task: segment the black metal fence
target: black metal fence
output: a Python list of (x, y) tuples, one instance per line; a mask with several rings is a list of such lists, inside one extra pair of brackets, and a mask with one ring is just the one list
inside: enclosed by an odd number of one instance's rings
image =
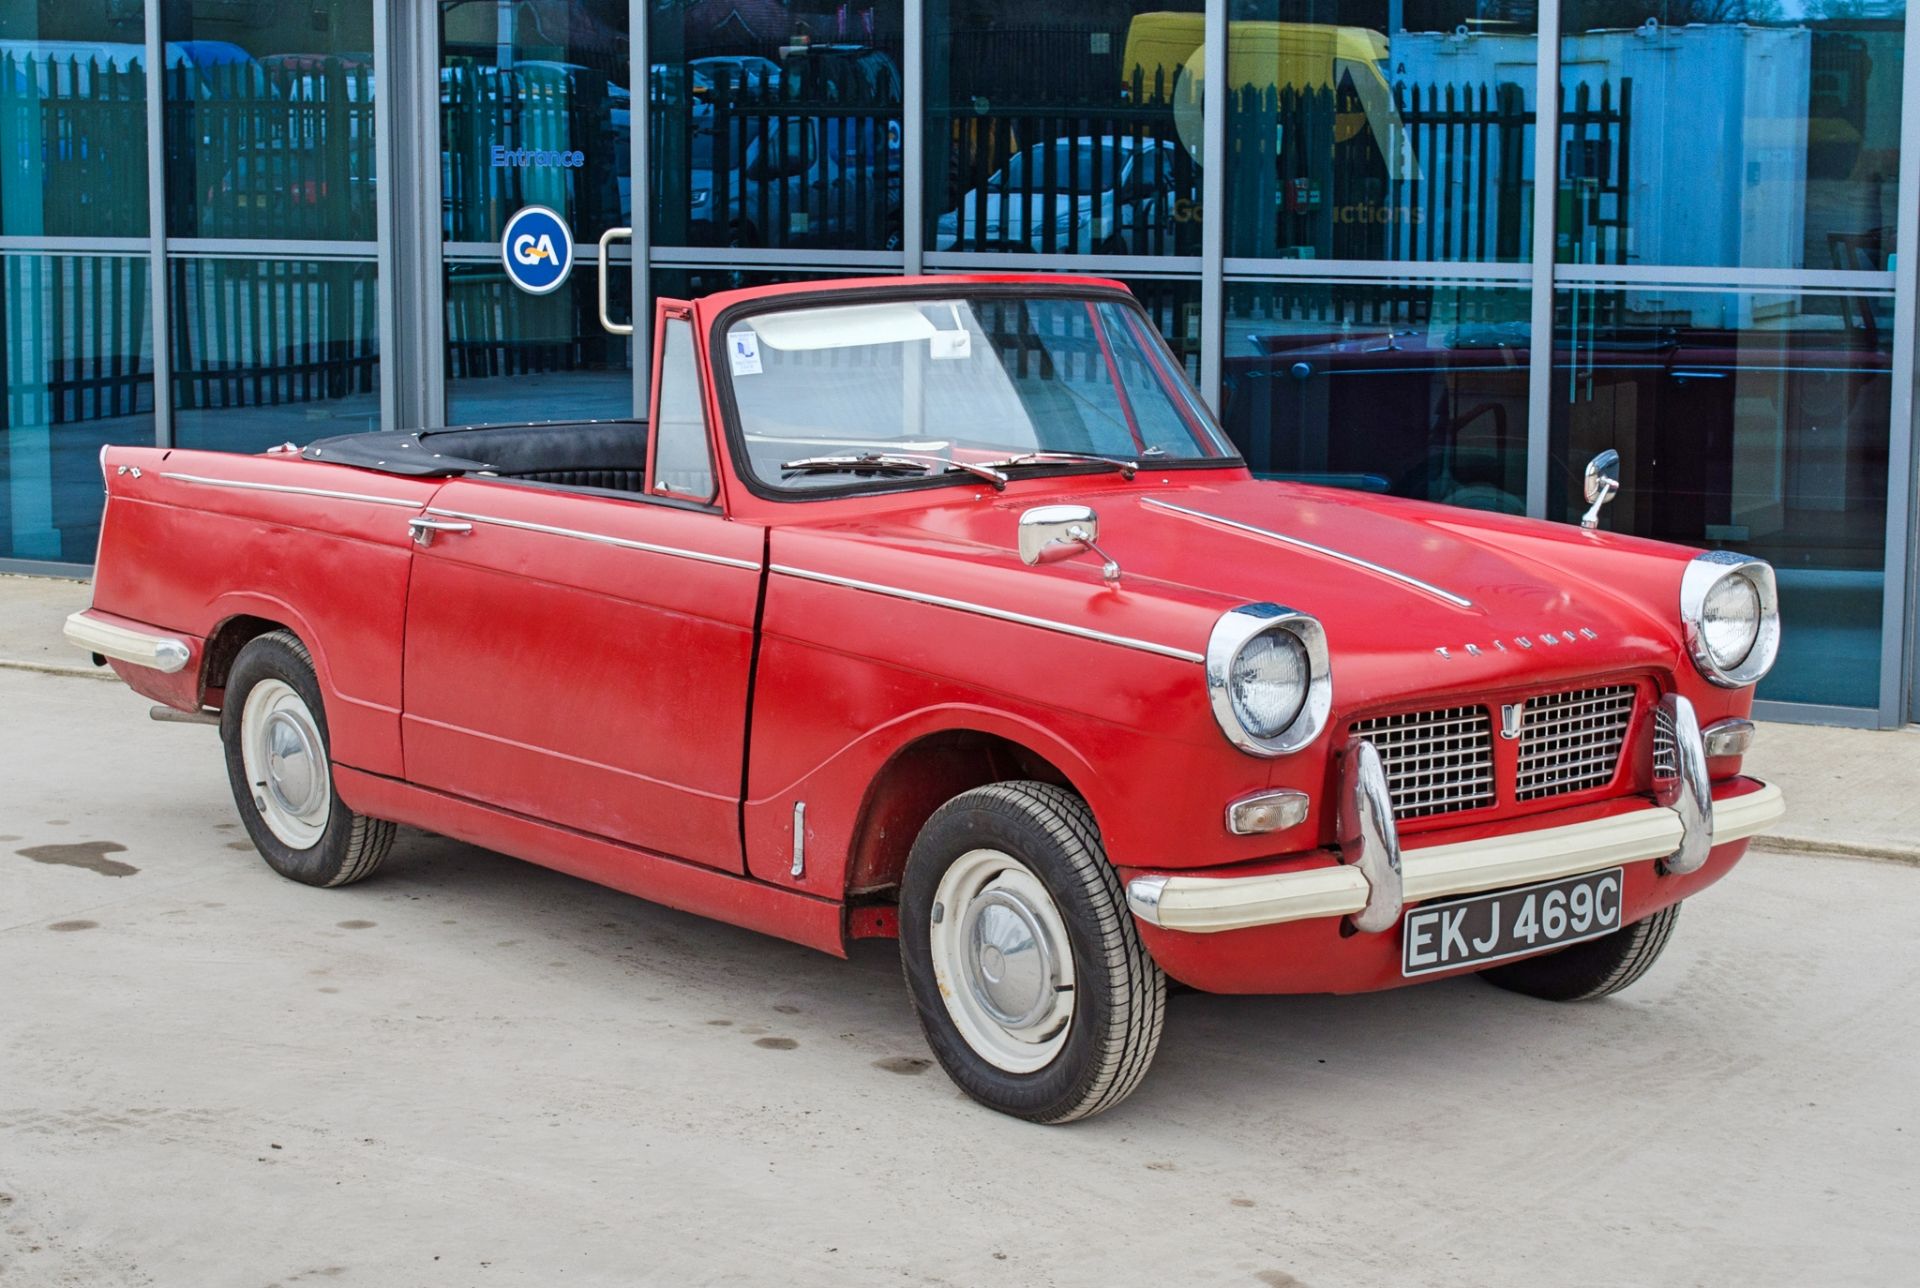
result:
[(23, 56), (0, 52), (0, 191), (8, 194), (1, 231), (16, 235), (129, 237), (147, 234), (146, 75), (143, 66), (124, 67), (80, 58)]
[(186, 237), (372, 241), (376, 236), (375, 193), (374, 77), (371, 66), (334, 57), (315, 57), (274, 62), (246, 61), (209, 66), (173, 65), (166, 70), (165, 148), (168, 161), (166, 208), (169, 235)]
[(901, 211), (901, 101), (897, 74), (807, 74), (790, 63), (782, 75), (712, 77), (690, 86), (679, 68), (656, 73), (649, 84), (655, 244), (761, 247), (880, 249), (898, 246)]

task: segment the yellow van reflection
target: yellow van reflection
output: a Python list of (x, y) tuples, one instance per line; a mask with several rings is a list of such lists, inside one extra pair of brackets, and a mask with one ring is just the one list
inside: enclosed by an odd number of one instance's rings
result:
[[(1368, 127), (1392, 177), (1403, 177), (1395, 158), (1400, 123), (1387, 80), (1379, 68), (1390, 58), (1387, 36), (1367, 28), (1329, 24), (1246, 20), (1229, 23), (1227, 58), (1229, 91), (1336, 90), (1347, 82), (1360, 102), (1361, 112), (1341, 112), (1334, 123), (1335, 142), (1346, 142)], [(1158, 12), (1138, 15), (1130, 23), (1122, 61), (1123, 97), (1152, 99), (1156, 93), (1173, 102), (1180, 139), (1197, 160), (1201, 154), (1200, 101), (1204, 78), (1203, 13)]]

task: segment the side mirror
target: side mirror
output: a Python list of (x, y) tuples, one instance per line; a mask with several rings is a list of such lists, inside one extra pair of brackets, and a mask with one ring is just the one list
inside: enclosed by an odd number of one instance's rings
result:
[(1030, 566), (1062, 559), (1088, 550), (1103, 559), (1102, 575), (1109, 582), (1118, 582), (1120, 567), (1097, 547), (1098, 519), (1094, 509), (1079, 505), (1049, 505), (1031, 508), (1023, 512), (1018, 521), (1018, 548), (1022, 562)]
[(1586, 467), (1584, 475), (1584, 496), (1590, 507), (1581, 520), (1581, 526), (1586, 529), (1597, 529), (1600, 512), (1603, 507), (1612, 501), (1620, 488), (1621, 460), (1618, 451), (1608, 449), (1594, 456)]

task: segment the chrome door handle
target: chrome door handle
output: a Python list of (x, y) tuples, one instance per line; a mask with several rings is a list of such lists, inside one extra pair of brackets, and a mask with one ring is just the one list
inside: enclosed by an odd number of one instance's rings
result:
[(473, 524), (464, 522), (454, 522), (425, 517), (414, 517), (408, 521), (409, 533), (415, 544), (422, 548), (430, 546), (436, 533), (470, 533), (473, 529)]
[(606, 230), (598, 240), (598, 280), (597, 293), (599, 320), (605, 330), (615, 335), (632, 335), (634, 329), (631, 324), (617, 324), (612, 321), (609, 311), (608, 282), (610, 271), (610, 245), (615, 239), (631, 239), (634, 231), (629, 227), (614, 227)]

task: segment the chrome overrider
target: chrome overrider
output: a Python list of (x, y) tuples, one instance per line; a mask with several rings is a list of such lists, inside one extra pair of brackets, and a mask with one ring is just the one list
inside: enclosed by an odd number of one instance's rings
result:
[[(1691, 703), (1683, 696), (1669, 694), (1656, 709), (1653, 734), (1672, 738), (1674, 764), (1654, 779), (1657, 804), (1598, 819), (1464, 841), (1401, 849), (1378, 751), (1365, 740), (1355, 740), (1342, 755), (1338, 829), (1340, 863), (1245, 877), (1154, 875), (1136, 877), (1126, 886), (1129, 907), (1151, 925), (1193, 933), (1212, 933), (1332, 916), (1346, 917), (1353, 931), (1376, 934), (1398, 924), (1404, 904), (1558, 879), (1639, 861), (1659, 860), (1662, 873), (1678, 875), (1698, 870), (1715, 846), (1761, 833), (1784, 814), (1784, 797), (1773, 784), (1714, 802), (1708, 777), (1706, 741)], [(1738, 727), (1724, 730), (1739, 741)]]

